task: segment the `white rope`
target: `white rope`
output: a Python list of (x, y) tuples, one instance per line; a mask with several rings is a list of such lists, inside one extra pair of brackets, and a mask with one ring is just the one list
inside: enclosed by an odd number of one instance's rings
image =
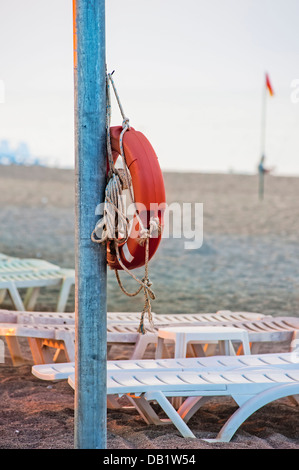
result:
[[(139, 215), (135, 202), (134, 197), (132, 192), (131, 179), (126, 163), (125, 155), (123, 145), (123, 139), (126, 132), (130, 129), (129, 118), (126, 117), (117, 92), (112, 76), (113, 72), (111, 74), (107, 74), (107, 90), (108, 96), (107, 103), (108, 101), (107, 112), (107, 143), (108, 157), (110, 168), (110, 172), (118, 174), (124, 185), (129, 191), (131, 202), (134, 206), (134, 211), (139, 223), (141, 230), (146, 230)], [(116, 169), (113, 161), (111, 145), (110, 132), (111, 110), (110, 85), (108, 84), (111, 82), (122, 116), (123, 120), (122, 126), (123, 128), (119, 138), (120, 154), (122, 159), (123, 167), (123, 172), (122, 174)]]
[[(145, 302), (138, 331), (145, 334), (144, 321), (145, 313), (147, 313), (151, 327), (153, 328), (150, 299), (155, 299), (155, 295), (150, 287), (151, 283), (148, 276), (149, 248), (149, 239), (155, 234), (159, 235), (161, 229), (160, 222), (158, 217), (151, 217), (149, 224), (149, 229), (145, 228), (137, 210), (132, 190), (131, 177), (127, 167), (126, 162), (123, 145), (124, 134), (130, 129), (129, 120), (125, 115), (111, 74), (107, 74), (106, 86), (107, 96), (107, 113), (106, 121), (107, 143), (107, 149), (109, 166), (108, 181), (105, 192), (105, 196), (103, 216), (97, 223), (91, 235), (92, 241), (96, 243), (103, 243), (109, 241), (114, 243), (117, 258), (120, 265), (140, 286), (135, 293), (129, 293), (124, 287), (121, 281), (117, 270), (115, 269), (116, 278), (122, 291), (129, 296), (135, 296), (143, 289), (145, 298)], [(126, 205), (122, 193), (124, 189), (128, 189), (132, 203), (135, 209), (134, 214), (137, 218), (140, 227), (138, 241), (143, 246), (146, 242), (145, 253), (145, 275), (141, 281), (125, 267), (120, 257), (119, 250), (119, 245), (125, 243), (129, 236), (130, 222), (126, 216)], [(123, 119), (122, 125), (123, 129), (119, 138), (120, 151), (123, 163), (123, 171), (117, 169), (114, 164), (111, 145), (110, 130), (111, 113), (110, 82), (111, 82)], [(124, 236), (119, 238), (120, 233)]]
[[(124, 199), (122, 196), (122, 186), (120, 178), (118, 175), (113, 174), (106, 187), (105, 194), (105, 198), (103, 216), (98, 222), (92, 233), (92, 241), (98, 243), (102, 243), (108, 240), (115, 240), (117, 239), (118, 243), (122, 243), (127, 240), (128, 236), (129, 221), (125, 214), (125, 204)], [(116, 238), (116, 226), (118, 234), (120, 233), (124, 234), (124, 238), (120, 239)], [(94, 238), (96, 234), (97, 238)]]
[(139, 239), (141, 243), (142, 245), (143, 243), (142, 241), (147, 239), (148, 238), (157, 237), (160, 233), (161, 228), (160, 223), (160, 221), (158, 217), (151, 217), (149, 224), (149, 229), (145, 229), (144, 227), (141, 228), (139, 232)]

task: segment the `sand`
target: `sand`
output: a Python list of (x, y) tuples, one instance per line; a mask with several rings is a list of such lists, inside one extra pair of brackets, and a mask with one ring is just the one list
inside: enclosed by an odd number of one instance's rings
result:
[[(277, 316), (298, 316), (299, 294), (299, 246), (297, 236), (299, 229), (299, 183), (298, 178), (268, 176), (265, 185), (265, 200), (261, 203), (258, 199), (258, 176), (243, 175), (193, 174), (164, 173), (168, 203), (204, 203), (204, 240), (201, 248), (194, 250), (184, 250), (184, 239), (163, 239), (156, 255), (150, 264), (150, 276), (157, 299), (152, 305), (155, 313), (212, 312), (223, 309), (260, 312)], [(74, 268), (74, 171), (34, 167), (12, 167), (0, 166), (0, 251), (13, 256), (42, 258), (65, 267)], [(147, 426), (135, 410), (107, 411), (107, 449), (299, 449), (298, 422), (299, 410), (287, 399), (279, 400), (260, 409), (242, 425), (230, 443), (207, 443), (200, 438), (215, 437), (224, 422), (236, 408), (236, 404), (229, 398), (217, 398), (210, 401), (190, 420), (190, 426), (198, 439), (183, 439), (174, 426)], [(7, 353), (5, 364), (0, 364), (0, 449), (72, 449), (74, 436), (74, 393), (67, 383), (50, 383), (39, 380), (31, 374), (32, 361), (26, 342), (22, 342), (26, 353), (26, 361), (23, 366), (13, 367)], [(108, 311), (139, 311), (143, 304), (142, 296), (130, 300), (120, 292), (113, 273), (108, 271)], [(58, 290), (44, 288), (38, 300), (36, 310), (52, 311), (55, 307)], [(264, 344), (261, 351), (267, 352), (287, 350), (287, 344)], [(128, 358), (130, 351), (125, 348), (115, 348), (112, 352), (115, 358)], [(74, 293), (72, 293), (67, 306), (67, 311), (74, 311)], [(136, 286), (125, 277), (126, 286), (132, 289)], [(2, 308), (13, 308), (7, 298)], [(153, 351), (149, 350), (146, 357), (152, 357)]]

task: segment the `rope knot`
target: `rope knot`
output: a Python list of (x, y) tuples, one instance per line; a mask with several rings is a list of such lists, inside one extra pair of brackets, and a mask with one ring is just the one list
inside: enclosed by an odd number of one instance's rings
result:
[(152, 238), (158, 237), (161, 233), (161, 226), (160, 221), (158, 217), (152, 217), (150, 220), (149, 225), (149, 229), (147, 229), (143, 226), (142, 225), (139, 231), (139, 236), (137, 240), (140, 245), (143, 247), (147, 239)]
[(150, 230), (150, 236), (153, 236), (153, 234), (157, 233), (157, 236), (161, 234), (161, 226), (160, 221), (158, 217), (152, 217), (150, 220), (150, 227), (149, 232)]
[(148, 277), (146, 280), (145, 276), (143, 279), (142, 277), (142, 283), (143, 281), (145, 285), (149, 287), (152, 286), (152, 283)]
[(115, 169), (117, 173), (120, 178), (122, 185), (122, 190), (124, 190), (129, 189), (132, 183), (131, 175), (122, 168), (117, 168), (119, 169)]
[(122, 124), (123, 129), (127, 129), (128, 130), (130, 128), (129, 119), (130, 118), (124, 117)]

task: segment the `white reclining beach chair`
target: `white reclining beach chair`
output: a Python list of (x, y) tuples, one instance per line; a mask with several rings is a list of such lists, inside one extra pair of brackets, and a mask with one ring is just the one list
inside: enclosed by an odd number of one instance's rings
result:
[(215, 313), (191, 313), (169, 314), (156, 314), (154, 318), (156, 323), (167, 324), (175, 326), (178, 322), (179, 324), (183, 323), (188, 325), (188, 323), (193, 324), (199, 321), (202, 322), (230, 322), (230, 323), (238, 321), (252, 321), (259, 320), (266, 317), (271, 318), (273, 317), (269, 315), (265, 315), (261, 313), (253, 312), (235, 311), (233, 312), (229, 310), (219, 310)]
[[(24, 312), (24, 323), (0, 323), (0, 336), (5, 336), (14, 365), (18, 364), (22, 356), (17, 341), (18, 336), (28, 338), (35, 364), (54, 362), (53, 357), (50, 353), (49, 348), (56, 348), (55, 360), (59, 360), (59, 355), (63, 350), (68, 361), (74, 361), (75, 353), (75, 326), (72, 322), (73, 314), (59, 314), (44, 312)], [(299, 330), (299, 319), (292, 317), (282, 317), (270, 318), (266, 317), (256, 321), (248, 322), (211, 322), (195, 323), (210, 328), (217, 326), (236, 327), (247, 331), (250, 342), (286, 341), (290, 344), (294, 336), (295, 332)], [(139, 359), (143, 357), (148, 345), (157, 343), (158, 327), (143, 335), (137, 332), (138, 323), (119, 323), (107, 321), (107, 339), (108, 347), (119, 343), (133, 345), (133, 350), (130, 359)], [(47, 320), (46, 314), (50, 315), (47, 324), (39, 320), (34, 322), (39, 319)], [(229, 354), (235, 354), (234, 350), (230, 349)], [(18, 318), (22, 321), (22, 314)], [(2, 312), (2, 318), (6, 315)], [(196, 344), (194, 348), (196, 353)]]
[[(248, 312), (219, 311), (215, 313), (174, 314), (164, 315), (152, 312), (153, 321), (154, 325), (158, 326), (183, 324), (184, 325), (200, 323), (215, 322), (218, 324), (226, 322), (234, 323), (232, 322), (253, 321), (268, 318), (273, 318), (269, 315), (265, 315), (260, 313)], [(64, 323), (65, 319), (67, 324), (75, 323), (75, 312), (39, 312), (24, 310), (8, 310), (0, 309), (0, 323), (8, 322), (29, 323)], [(118, 325), (135, 323), (139, 325), (141, 312), (107, 312), (107, 320), (110, 324), (114, 323)], [(150, 326), (147, 322), (148, 328)]]
[[(14, 305), (17, 310), (33, 310), (41, 287), (60, 285), (60, 291), (57, 304), (56, 311), (61, 312), (65, 310), (71, 287), (75, 284), (75, 271), (72, 269), (63, 269), (53, 264), (43, 260), (33, 259), (24, 259), (6, 256), (0, 257), (0, 304), (3, 303), (7, 291)], [(27, 288), (27, 293), (23, 302), (19, 292), (20, 288)]]
[[(211, 439), (210, 441), (228, 442), (243, 422), (254, 412), (266, 404), (274, 400), (299, 393), (299, 370), (261, 369), (246, 371), (233, 371), (225, 373), (209, 372), (200, 373), (191, 371), (170, 371), (166, 373), (149, 372), (131, 373), (130, 372), (109, 374), (107, 382), (107, 395), (119, 394), (130, 394), (135, 402), (143, 400), (138, 406), (148, 412), (149, 402), (154, 401), (158, 403), (183, 436), (195, 438), (194, 434), (187, 425), (188, 421), (208, 397), (215, 396), (231, 396), (240, 407), (223, 426), (216, 439)], [(177, 412), (167, 397), (188, 397)], [(70, 376), (68, 380), (70, 385), (74, 388), (74, 376)]]
[[(116, 360), (107, 360), (107, 371), (136, 371), (141, 372), (148, 371), (193, 370), (210, 371), (208, 370), (219, 371), (241, 369), (276, 367), (282, 369), (290, 369), (298, 367), (299, 355), (295, 350), (291, 352), (259, 354), (255, 355), (229, 356), (216, 356), (195, 358), (165, 359)], [(42, 380), (54, 381), (67, 380), (70, 375), (74, 374), (75, 370), (75, 362), (68, 362), (66, 363), (58, 363), (40, 364), (32, 366), (32, 373), (38, 378)]]
[[(75, 312), (54, 312), (42, 311), (44, 312), (30, 311), (12, 310), (0, 309), (0, 323), (10, 323), (33, 324), (75, 324)], [(127, 323), (131, 324), (134, 323), (139, 324), (141, 313), (137, 312), (107, 312), (107, 322), (118, 324)], [(153, 311), (152, 315), (155, 319), (155, 314)]]
[[(257, 410), (271, 401), (288, 396), (296, 396), (299, 392), (299, 360), (298, 353), (269, 354), (242, 356), (222, 356), (196, 359), (192, 358), (180, 359), (125, 361), (107, 361), (107, 401), (114, 404), (115, 396), (127, 396), (147, 423), (159, 425), (168, 422), (172, 422), (184, 437), (196, 438), (187, 423), (194, 414), (210, 397), (221, 396), (231, 396), (239, 406), (238, 410), (234, 413), (222, 428), (215, 439), (209, 439), (209, 441), (228, 442), (243, 422)], [(49, 364), (33, 366), (32, 373), (37, 377), (44, 380), (61, 380), (67, 378), (70, 385), (75, 389), (74, 364)], [(151, 406), (151, 402), (157, 402), (167, 415), (170, 420), (161, 420)], [(167, 397), (187, 397), (178, 410), (173, 407)]]
[[(29, 343), (31, 347), (35, 363), (45, 362), (49, 362), (49, 355), (46, 349), (46, 343), (50, 344), (48, 336), (52, 334), (51, 347), (54, 345), (52, 340), (55, 336), (55, 332), (47, 331), (45, 341), (42, 341), (38, 329), (39, 326), (60, 325), (75, 325), (75, 314), (62, 312), (37, 312), (2, 310), (0, 308), (0, 324), (10, 324), (17, 323), (26, 327), (15, 329), (12, 325), (2, 325), (2, 331), (5, 336), (14, 365), (21, 363), (21, 351), (18, 343), (17, 336), (23, 337), (28, 334)], [(149, 344), (155, 344), (157, 340), (156, 336), (157, 331), (153, 334), (140, 335), (137, 331), (140, 320), (140, 312), (107, 312), (108, 334), (108, 349), (114, 344), (122, 343), (135, 345), (131, 358), (139, 358), (143, 356), (146, 349)], [(247, 312), (230, 312), (226, 311), (215, 314), (210, 313), (206, 314), (182, 314), (184, 320), (181, 324), (189, 324), (192, 322), (196, 322), (207, 324), (208, 321), (214, 321), (219, 317), (219, 321), (254, 320), (266, 317), (262, 314)], [(162, 326), (172, 324), (169, 319), (171, 315), (163, 316), (152, 313), (155, 325)], [(174, 323), (179, 324), (179, 315), (174, 315)], [(68, 357), (74, 357), (74, 351), (68, 351)], [(65, 345), (61, 340), (58, 344), (65, 350)], [(29, 330), (28, 326), (36, 325), (34, 329)], [(146, 322), (146, 327), (150, 329), (150, 325)], [(59, 355), (59, 350), (57, 350), (57, 360)], [(42, 359), (43, 351), (46, 353)], [(34, 340), (35, 335), (38, 339)]]

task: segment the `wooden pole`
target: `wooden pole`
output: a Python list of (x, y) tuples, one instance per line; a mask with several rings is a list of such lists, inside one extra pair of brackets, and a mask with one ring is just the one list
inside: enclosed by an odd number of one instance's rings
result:
[(106, 292), (107, 288), (106, 253), (105, 247), (91, 242), (91, 234), (97, 220), (95, 213), (96, 206), (103, 201), (106, 182), (106, 75), (105, 52), (105, 0), (73, 0), (74, 16), (74, 70), (75, 92), (75, 182), (76, 232), (75, 249), (76, 283), (75, 306), (76, 320), (75, 415), (75, 449), (106, 449), (106, 365), (107, 357)]

